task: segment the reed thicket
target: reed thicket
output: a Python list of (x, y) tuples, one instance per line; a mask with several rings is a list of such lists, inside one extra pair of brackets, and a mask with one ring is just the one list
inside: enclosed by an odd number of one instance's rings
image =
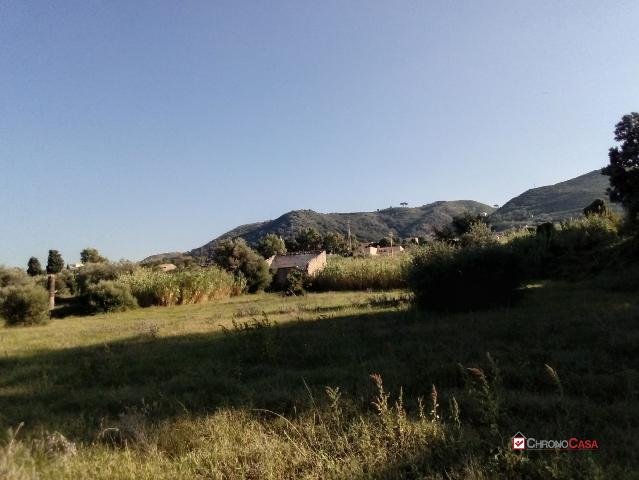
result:
[(405, 272), (410, 262), (410, 255), (405, 253), (394, 256), (355, 257), (342, 257), (335, 255), (329, 256), (326, 268), (317, 274), (312, 281), (312, 289), (321, 291), (338, 290), (365, 290), (369, 289), (380, 290), (401, 288), (405, 287)]
[(152, 305), (163, 306), (204, 303), (211, 300), (225, 298), (242, 293), (246, 286), (245, 281), (217, 267), (208, 267), (194, 270), (180, 270), (172, 272), (164, 272), (143, 268), (137, 270), (130, 274), (120, 276), (118, 280), (129, 287), (141, 306), (148, 306)]

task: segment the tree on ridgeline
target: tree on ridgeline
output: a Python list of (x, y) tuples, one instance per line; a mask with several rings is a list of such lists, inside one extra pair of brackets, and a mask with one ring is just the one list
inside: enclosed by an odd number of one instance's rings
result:
[(62, 256), (58, 250), (49, 250), (46, 269), (48, 276), (49, 304), (49, 310), (53, 309), (55, 306), (55, 291), (56, 276), (64, 267), (64, 261)]
[(630, 225), (634, 227), (639, 226), (639, 113), (633, 112), (623, 116), (621, 120), (615, 127), (615, 140), (621, 144), (609, 149), (609, 165), (602, 169), (602, 174), (609, 176), (610, 187), (608, 191), (611, 201), (621, 203), (626, 211)]
[(42, 275), (44, 272), (41, 265), (39, 260), (35, 257), (30, 257), (29, 262), (28, 260), (27, 273), (28, 275), (33, 277), (34, 276)]

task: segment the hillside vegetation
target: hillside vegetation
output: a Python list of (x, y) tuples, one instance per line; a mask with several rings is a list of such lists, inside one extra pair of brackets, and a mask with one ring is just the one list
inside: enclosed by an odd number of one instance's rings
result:
[(292, 237), (304, 229), (313, 228), (323, 235), (331, 233), (347, 234), (349, 221), (352, 234), (360, 241), (376, 241), (387, 236), (392, 231), (396, 238), (418, 237), (431, 234), (434, 227), (442, 227), (450, 223), (453, 217), (468, 212), (475, 214), (493, 212), (494, 208), (478, 202), (467, 200), (459, 201), (443, 201), (412, 208), (390, 208), (373, 212), (345, 213), (320, 213), (310, 210), (297, 210), (289, 212), (274, 220), (240, 226), (224, 234), (199, 248), (193, 249), (190, 253), (195, 256), (208, 256), (219, 241), (228, 238), (242, 237), (250, 244), (254, 245), (269, 232), (287, 238)]
[[(607, 191), (609, 180), (607, 176), (602, 175), (600, 170), (596, 170), (572, 179), (552, 185), (531, 189), (510, 200), (490, 216), (491, 223), (499, 230), (528, 224), (533, 225), (545, 222), (555, 222), (581, 216), (583, 209), (593, 201), (597, 199), (603, 199), (609, 202)], [(617, 205), (612, 203), (611, 208), (620, 213), (622, 209)]]

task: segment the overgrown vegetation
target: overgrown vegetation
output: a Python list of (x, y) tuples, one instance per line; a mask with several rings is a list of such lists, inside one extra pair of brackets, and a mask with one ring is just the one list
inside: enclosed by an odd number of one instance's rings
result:
[(45, 290), (36, 285), (27, 285), (23, 286), (13, 286), (9, 287), (2, 293), (0, 301), (0, 317), (4, 318), (7, 324), (12, 326), (19, 325), (27, 326), (45, 324), (49, 319), (49, 296)]
[(497, 244), (473, 246), (461, 249), (444, 242), (435, 242), (415, 255), (407, 277), (408, 283), (415, 296), (416, 300), (421, 306), (446, 310), (465, 310), (493, 306), (506, 303), (512, 299), (523, 278), (522, 272), (517, 258), (510, 247)]
[(405, 271), (410, 261), (410, 255), (399, 255), (393, 256), (353, 257), (328, 256), (327, 267), (312, 278), (312, 288), (317, 291), (362, 290), (372, 289), (379, 290), (402, 288), (406, 286), (405, 279)]
[(123, 275), (118, 278), (121, 283), (128, 286), (141, 307), (154, 305), (161, 306), (181, 305), (204, 303), (212, 300), (225, 298), (242, 293), (246, 287), (245, 280), (241, 277), (237, 277), (217, 267), (212, 267), (165, 272), (148, 269), (139, 269), (128, 275)]
[[(638, 413), (636, 382), (639, 367), (634, 350), (639, 309), (635, 295), (603, 290), (591, 284), (548, 283), (529, 290), (521, 302), (509, 309), (457, 314), (429, 314), (389, 300), (401, 294), (337, 293), (284, 297), (274, 294), (227, 299), (214, 304), (173, 307), (149, 311), (137, 310), (93, 318), (65, 319), (40, 328), (37, 336), (25, 328), (1, 331), (6, 353), (0, 360), (0, 428), (14, 432), (1, 443), (5, 479), (34, 471), (41, 478), (365, 478), (626, 478), (637, 468), (633, 422)], [(511, 452), (510, 437), (518, 430), (538, 438), (561, 438), (574, 435), (599, 440), (597, 452)]]
[(124, 311), (128, 309), (134, 308), (138, 305), (136, 299), (132, 294), (129, 285), (123, 282), (119, 282), (110, 280), (101, 280), (96, 284), (90, 285), (87, 290), (88, 303), (98, 312), (111, 312)]

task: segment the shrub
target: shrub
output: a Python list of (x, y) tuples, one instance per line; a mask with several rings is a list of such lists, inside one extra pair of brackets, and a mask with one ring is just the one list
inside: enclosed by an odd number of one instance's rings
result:
[(137, 303), (128, 285), (117, 281), (107, 280), (101, 280), (96, 284), (89, 286), (87, 293), (89, 303), (97, 312), (110, 312), (123, 311), (136, 307)]
[(488, 224), (483, 221), (475, 221), (469, 225), (467, 230), (461, 237), (461, 245), (464, 247), (484, 247), (498, 243), (497, 239)]
[(293, 270), (286, 276), (285, 294), (290, 296), (303, 295), (305, 294), (307, 289), (310, 287), (311, 283), (309, 275), (305, 272), (300, 270)]
[(133, 263), (125, 262), (120, 263), (95, 263), (87, 265), (78, 270), (75, 276), (77, 286), (77, 290), (80, 295), (86, 295), (90, 286), (98, 284), (102, 280), (109, 281), (116, 280), (120, 275), (131, 273), (135, 271), (137, 267)]
[(505, 235), (502, 240), (512, 248), (526, 279), (558, 278), (576, 280), (602, 270), (614, 260), (612, 248), (619, 240), (619, 219), (614, 216), (591, 214), (586, 217), (566, 221), (556, 225), (545, 223), (538, 226), (536, 233), (522, 231)]
[(263, 290), (271, 283), (272, 278), (269, 271), (269, 267), (265, 260), (256, 252), (248, 246), (245, 240), (241, 238), (237, 238), (233, 240), (227, 239), (222, 241), (214, 248), (214, 259), (216, 264), (228, 271), (239, 276), (241, 274), (246, 280), (248, 291), (252, 293)]
[(430, 308), (448, 310), (458, 310), (488, 307), (509, 301), (513, 298), (521, 280), (522, 272), (515, 255), (508, 246), (496, 245), (459, 249), (442, 242), (435, 242), (419, 252), (414, 258), (408, 273), (407, 280), (418, 304)]
[(13, 268), (5, 267), (0, 265), (0, 288), (12, 286), (22, 286), (31, 284), (32, 282), (29, 276), (22, 270), (18, 268)]
[(35, 285), (23, 285), (25, 286), (8, 287), (3, 295), (2, 303), (0, 305), (0, 314), (6, 321), (7, 325), (37, 325), (46, 323), (49, 319), (49, 300), (48, 293), (43, 289)]
[(65, 269), (56, 275), (56, 294), (75, 294), (77, 291), (77, 286), (76, 277), (74, 273), (70, 270)]

